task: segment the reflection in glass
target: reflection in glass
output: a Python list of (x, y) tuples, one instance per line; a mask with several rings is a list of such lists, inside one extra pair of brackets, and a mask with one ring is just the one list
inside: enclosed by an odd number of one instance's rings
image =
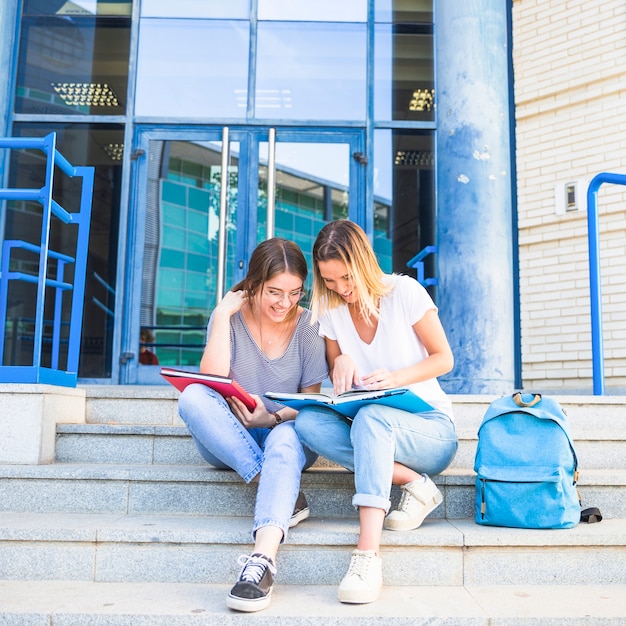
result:
[[(198, 366), (204, 345), (206, 323), (216, 300), (216, 280), (221, 172), (221, 142), (169, 142), (151, 141), (150, 146), (150, 165), (146, 212), (141, 314), (140, 327), (154, 331), (155, 351), (161, 365)], [(236, 222), (238, 207), (238, 165), (239, 143), (232, 142), (230, 148), (231, 159), (228, 171), (228, 193), (226, 286), (234, 283)]]
[(389, 24), (375, 25), (374, 106), (376, 120), (434, 120), (434, 66), (432, 26), (394, 26)]
[(130, 19), (125, 17), (95, 17), (88, 14), (66, 15), (55, 16), (33, 15), (23, 16), (18, 65), (16, 101), (15, 110), (19, 113), (86, 115), (121, 115), (125, 113), (128, 76), (130, 33)]
[[(57, 132), (57, 150), (74, 165), (96, 166), (91, 220), (79, 369), (78, 375), (82, 378), (107, 378), (111, 376), (112, 345), (115, 307), (117, 258), (123, 141), (124, 134), (121, 125), (51, 124), (15, 124), (13, 135), (23, 137), (44, 136), (51, 132)], [(36, 202), (7, 202), (5, 229), (5, 237), (38, 243), (41, 225), (41, 205)], [(32, 333), (29, 346), (28, 320), (33, 318), (35, 300), (27, 285), (15, 280), (15, 289), (10, 296), (9, 316), (16, 328), (21, 327), (27, 331), (21, 333), (13, 347), (17, 365), (27, 350), (32, 350)], [(9, 187), (40, 188), (45, 180), (45, 160), (38, 151), (12, 151)], [(55, 175), (54, 190), (55, 199), (64, 207), (71, 211), (77, 210), (81, 188), (78, 179), (63, 177), (58, 171)], [(75, 248), (76, 234), (53, 219), (50, 236), (51, 249), (72, 255)], [(22, 270), (31, 273), (35, 268), (24, 258)], [(69, 298), (64, 303), (64, 319), (69, 319)], [(44, 349), (51, 345), (44, 341)]]
[(292, 21), (306, 21), (365, 22), (367, 18), (367, 0), (296, 0), (259, 0), (258, 17), (261, 20)]
[(255, 118), (322, 120), (326, 119), (349, 120), (364, 120), (366, 95), (366, 29), (365, 24), (295, 23), (259, 22)]
[[(312, 248), (318, 232), (328, 221), (348, 217), (350, 148), (348, 144), (340, 143), (286, 142), (278, 141), (276, 145), (276, 236), (284, 237), (296, 242), (302, 250), (309, 266), (312, 267)], [(265, 222), (266, 202), (260, 206), (259, 218), (262, 229)], [(310, 291), (311, 285), (306, 287)]]
[(149, 116), (204, 117), (210, 116), (245, 118), (247, 107), (248, 58), (249, 52), (249, 23), (244, 21), (179, 20), (143, 19), (139, 35), (138, 72), (136, 99), (136, 115)]
[(249, 19), (250, 0), (177, 0), (173, 2), (169, 0), (141, 0), (141, 17), (185, 17), (231, 19)]
[[(415, 275), (405, 264), (426, 246), (436, 244), (436, 232), (434, 190), (434, 135), (432, 131), (388, 130), (376, 130), (374, 140), (375, 148), (374, 165), (375, 226), (376, 230), (375, 247), (378, 254), (392, 253), (391, 271)], [(432, 255), (426, 258), (425, 277), (435, 277), (435, 263)], [(382, 235), (385, 225), (387, 229), (387, 241)]]
[(25, 0), (23, 12), (24, 15), (67, 15), (71, 16), (90, 15), (123, 16), (130, 16), (132, 11), (132, 0), (118, 0), (114, 2), (110, 0), (76, 0), (72, 1), (60, 0)]
[(375, 0), (374, 18), (376, 22), (411, 23), (433, 23), (433, 0)]

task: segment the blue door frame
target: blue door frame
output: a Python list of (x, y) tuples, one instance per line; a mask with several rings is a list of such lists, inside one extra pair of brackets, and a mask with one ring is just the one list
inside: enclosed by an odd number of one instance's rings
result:
[[(135, 384), (144, 382), (138, 375), (138, 352), (140, 329), (143, 268), (150, 146), (150, 141), (218, 142), (222, 140), (223, 127), (169, 127), (137, 126), (134, 133), (128, 227), (128, 243), (125, 258), (120, 260), (126, 267), (125, 275), (124, 302), (121, 306), (121, 343), (118, 353), (114, 355), (114, 383), (118, 378), (119, 384)], [(229, 142), (239, 142), (239, 171), (249, 173), (239, 177), (238, 194), (244, 200), (238, 207), (244, 207), (244, 214), (238, 214), (236, 233), (237, 280), (244, 276), (249, 257), (257, 242), (258, 168), (259, 143), (268, 141), (269, 127), (243, 126), (230, 126), (229, 131)], [(366, 227), (366, 168), (361, 157), (365, 152), (365, 129), (331, 129), (287, 128), (275, 127), (276, 142), (303, 143), (335, 143), (348, 144), (350, 152), (349, 179), (349, 199), (348, 214), (350, 219)]]

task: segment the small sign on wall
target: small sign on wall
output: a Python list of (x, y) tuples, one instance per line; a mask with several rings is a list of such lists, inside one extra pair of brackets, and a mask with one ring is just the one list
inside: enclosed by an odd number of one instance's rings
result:
[(555, 214), (560, 215), (568, 213), (582, 211), (586, 211), (587, 202), (586, 198), (589, 181), (582, 179), (577, 179), (555, 184)]

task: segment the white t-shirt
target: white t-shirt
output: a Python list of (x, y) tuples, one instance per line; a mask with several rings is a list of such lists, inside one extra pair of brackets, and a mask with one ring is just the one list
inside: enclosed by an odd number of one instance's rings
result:
[[(394, 285), (393, 291), (381, 299), (378, 326), (373, 341), (369, 345), (361, 340), (352, 321), (347, 305), (341, 305), (324, 313), (320, 318), (320, 335), (338, 341), (341, 353), (351, 355), (361, 376), (380, 368), (385, 368), (392, 371), (411, 366), (427, 357), (428, 352), (411, 327), (421, 319), (427, 311), (437, 308), (427, 291), (414, 279), (408, 276), (394, 275), (384, 275), (384, 283)], [(452, 404), (435, 378), (407, 386), (425, 400), (448, 415), (453, 419)]]

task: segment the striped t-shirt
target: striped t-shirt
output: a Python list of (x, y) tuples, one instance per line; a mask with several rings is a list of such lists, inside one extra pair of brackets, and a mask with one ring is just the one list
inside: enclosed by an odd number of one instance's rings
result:
[[(328, 375), (325, 353), (325, 342), (319, 335), (318, 323), (311, 324), (311, 311), (304, 309), (297, 321), (293, 335), (283, 355), (275, 359), (271, 359), (266, 356), (253, 339), (249, 329), (239, 311), (232, 315), (230, 321), (230, 340), (231, 356), (229, 376), (233, 378), (249, 392), (261, 396), (268, 391), (294, 393), (323, 381)], [(262, 398), (268, 411), (277, 411), (284, 406), (266, 399)], [(211, 330), (212, 316), (207, 327), (207, 335)]]

